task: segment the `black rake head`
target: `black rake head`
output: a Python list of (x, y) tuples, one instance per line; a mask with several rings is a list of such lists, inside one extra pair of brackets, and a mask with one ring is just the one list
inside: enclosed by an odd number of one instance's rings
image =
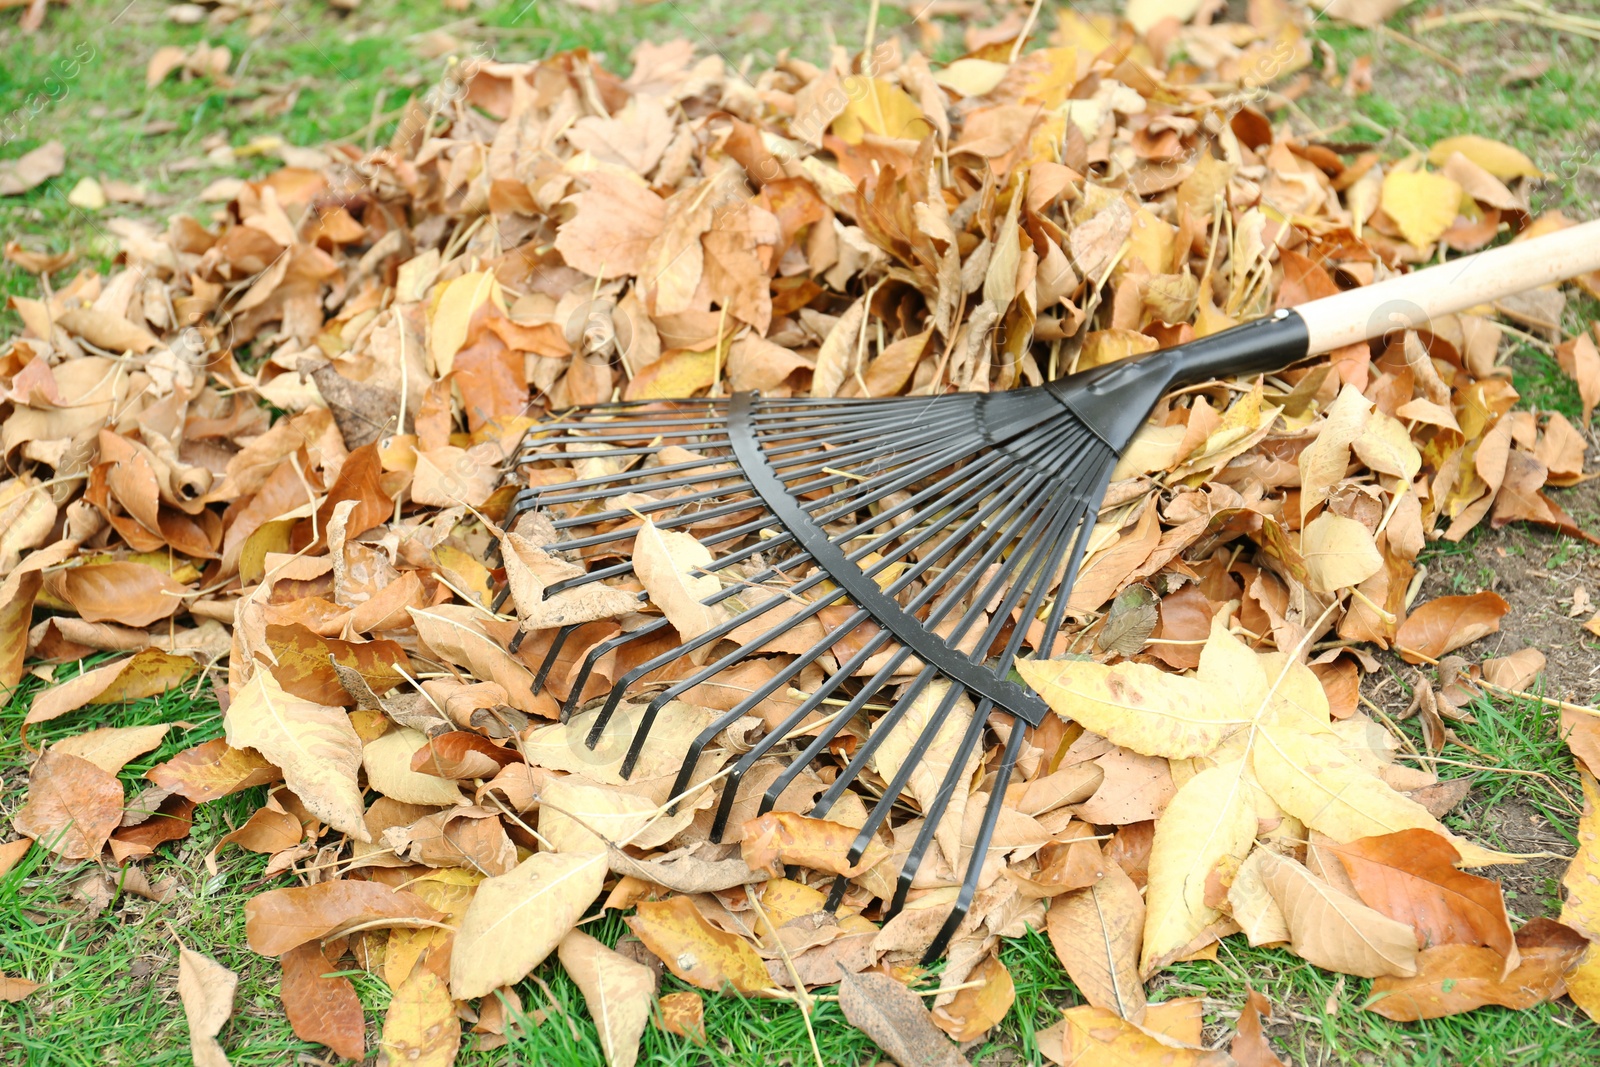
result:
[[(505, 528), (530, 510), (544, 515), (557, 533), (545, 551), (590, 564), (584, 574), (546, 587), (546, 598), (577, 586), (630, 577), (632, 541), (646, 518), (661, 530), (692, 530), (713, 557), (699, 571), (723, 582), (702, 604), (723, 606), (724, 621), (685, 641), (663, 616), (597, 643), (576, 667), (562, 719), (579, 710), (589, 678), (604, 658), (632, 644), (666, 647), (616, 677), (586, 739), (591, 748), (601, 740), (626, 694), (650, 691), (621, 768), (629, 776), (663, 707), (788, 637), (789, 656), (776, 658), (774, 673), (694, 738), (671, 795), (687, 790), (702, 752), (722, 730), (779, 696), (804, 697), (728, 770), (714, 814), (712, 841), (722, 839), (741, 781), (767, 754), (794, 756), (762, 795), (759, 812), (766, 813), (801, 772), (818, 760), (830, 763), (834, 773), (809, 815), (825, 817), (920, 698), (926, 721), (865, 819), (848, 858), (858, 863), (951, 715), (971, 715), (936, 794), (921, 797), (922, 827), (906, 858), (884, 917), (900, 912), (928, 849), (995, 713), (1011, 717), (986, 804), (954, 908), (926, 955), (937, 958), (969, 910), (1025, 732), (1016, 721), (1038, 726), (1047, 708), (1008, 675), (1017, 656), (1051, 654), (1116, 451), (1046, 386), (1001, 393), (853, 400), (763, 398), (753, 394), (698, 400), (614, 403), (572, 410), (530, 429), (512, 462), (531, 485), (514, 500)], [(554, 635), (534, 684), (543, 687), (577, 626), (565, 626)], [(840, 731), (867, 709), (879, 712), (866, 737), (840, 745)], [(701, 666), (665, 685), (644, 681), (685, 657)], [(541, 487), (537, 472), (555, 464), (580, 476)], [(803, 626), (822, 634), (794, 652), (793, 633)], [(848, 885), (840, 876), (828, 902), (837, 908)], [(751, 604), (752, 586), (770, 594)]]

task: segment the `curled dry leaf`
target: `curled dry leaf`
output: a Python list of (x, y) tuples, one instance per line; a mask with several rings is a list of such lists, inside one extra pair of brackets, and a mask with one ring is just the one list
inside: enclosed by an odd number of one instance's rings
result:
[(675, 896), (666, 900), (640, 902), (635, 915), (627, 920), (631, 930), (658, 956), (678, 978), (715, 993), (728, 985), (749, 996), (774, 989), (775, 985), (762, 959), (746, 941), (716, 928), (703, 916), (689, 896)]
[(976, 986), (960, 990), (949, 1003), (936, 1007), (932, 1013), (934, 1023), (953, 1040), (962, 1044), (977, 1039), (1000, 1023), (1009, 1011), (1015, 999), (1015, 987), (1011, 975), (997, 956), (988, 956), (968, 974), (965, 983), (981, 983)]
[(1239, 1067), (1284, 1067), (1283, 1061), (1278, 1058), (1267, 1043), (1263, 1029), (1263, 1018), (1271, 1016), (1271, 1005), (1267, 998), (1253, 989), (1248, 989), (1246, 1002), (1240, 1013), (1237, 1030), (1230, 1048), (1230, 1054)]
[(785, 865), (792, 864), (853, 878), (873, 867), (889, 854), (888, 848), (873, 838), (855, 866), (848, 863), (848, 853), (858, 835), (858, 829), (827, 820), (807, 818), (795, 812), (770, 812), (746, 823), (740, 847), (742, 859), (751, 869), (764, 871), (774, 878), (782, 877)]

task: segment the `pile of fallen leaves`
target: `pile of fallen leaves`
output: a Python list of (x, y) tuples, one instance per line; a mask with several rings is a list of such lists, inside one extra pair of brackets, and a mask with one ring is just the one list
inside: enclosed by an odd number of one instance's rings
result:
[[(1424, 542), (1518, 519), (1580, 533), (1543, 488), (1583, 479), (1585, 435), (1559, 414), (1516, 409), (1502, 334), (1559, 328), (1563, 293), (1545, 289), (1258, 380), (1210, 383), (1165, 400), (1115, 472), (1058, 645), (1020, 669), (1059, 715), (1030, 730), (988, 854), (971, 857), (999, 745), (977, 754), (902, 913), (881, 926), (882, 911), (963, 731), (941, 731), (879, 841), (851, 866), (850, 839), (911, 745), (885, 745), (871, 773), (819, 820), (804, 816), (828, 780), (808, 771), (760, 818), (756, 802), (790, 757), (776, 752), (742, 783), (724, 842), (708, 839), (722, 769), (798, 705), (794, 687), (716, 737), (687, 797), (667, 795), (694, 736), (793, 655), (775, 646), (668, 706), (627, 778), (620, 744), (584, 745), (593, 710), (557, 721), (587, 652), (693, 590), (694, 546), (665, 544), (642, 584), (584, 586), (581, 598), (496, 600), (508, 581), (535, 590), (583, 571), (582, 559), (492, 552), (517, 484), (501, 484), (506, 458), (538, 415), (576, 403), (727, 393), (842, 397), (1005, 389), (1169, 346), (1434, 259), (1569, 224), (1528, 213), (1528, 159), (1493, 140), (1457, 137), (1406, 156), (1390, 145), (1302, 140), (1264, 116), (1309, 87), (1311, 50), (1292, 8), (1261, 0), (1243, 24), (1086, 18), (1064, 10), (1050, 39), (1025, 52), (1021, 19), (968, 32), (968, 54), (941, 68), (889, 39), (820, 67), (792, 58), (754, 74), (676, 43), (641, 46), (624, 81), (579, 51), (528, 64), (467, 62), (409, 111), (386, 149), (328, 148), (324, 164), (213, 185), (213, 220), (114, 221), (119, 266), (10, 303), (25, 325), (0, 351), (8, 480), (0, 485), (0, 682), (40, 677), (28, 724), (77, 714), (87, 729), (39, 752), (1, 869), (30, 848), (120, 868), (119, 883), (166, 895), (138, 866), (188, 833), (195, 805), (266, 785), (265, 804), (211, 848), (263, 852), (273, 887), (246, 905), (249, 945), (282, 961), (282, 1004), (297, 1034), (358, 1059), (367, 1024), (345, 969), (364, 968), (394, 990), (380, 1038), (390, 1062), (451, 1063), (468, 1027), (481, 1048), (552, 1006), (524, 1003), (517, 985), (554, 952), (586, 996), (609, 1062), (632, 1064), (647, 1021), (703, 1040), (695, 993), (654, 994), (664, 967), (693, 987), (809, 1002), (811, 988), (838, 983), (846, 1015), (903, 1062), (949, 1062), (1003, 1018), (1013, 998), (998, 939), (1045, 928), (1085, 1001), (1038, 1040), (1051, 1058), (1206, 1063), (1198, 999), (1146, 1006), (1143, 984), (1174, 960), (1206, 958), (1231, 933), (1375, 980), (1370, 1009), (1400, 1020), (1571, 996), (1600, 1014), (1600, 856), (1591, 791), (1562, 919), (1511, 926), (1497, 884), (1457, 868), (1516, 860), (1454, 835), (1440, 822), (1464, 790), (1398, 758), (1405, 742), (1360, 691), (1377, 647), (1438, 668), (1413, 705), (1430, 751), (1448, 746), (1476, 691), (1522, 691), (1543, 665), (1534, 649), (1476, 665), (1453, 652), (1494, 630), (1507, 605), (1491, 592), (1413, 604)], [(93, 728), (97, 710), (225, 673), (222, 737), (178, 753), (127, 798), (115, 774), (169, 727)], [(200, 1058), (218, 1063), (232, 976), (186, 951), (179, 982)], [(919, 965), (970, 862), (983, 865), (978, 894), (934, 982)], [(1587, 335), (1559, 348), (1589, 410), (1600, 397), (1600, 353)], [(613, 951), (578, 928), (606, 909), (630, 910), (631, 935)], [(618, 653), (582, 679), (579, 702), (596, 698), (636, 664)], [(1600, 758), (1594, 719), (1569, 706), (1571, 743), (1593, 767)], [(1270, 1063), (1252, 993), (1234, 1051)], [(536, 687), (558, 625), (582, 623)], [(602, 473), (606, 459), (584, 459), (545, 480)], [(50, 258), (9, 245), (13, 261), (47, 272)], [(873, 731), (870, 713), (837, 742), (846, 751)], [(823, 907), (836, 877), (848, 880), (840, 908)]]

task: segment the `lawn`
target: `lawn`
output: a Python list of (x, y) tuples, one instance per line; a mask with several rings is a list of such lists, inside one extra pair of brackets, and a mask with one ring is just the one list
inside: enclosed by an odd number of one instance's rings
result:
[[(859, 49), (871, 6), (864, 0), (664, 0), (598, 15), (557, 0), (478, 4), (463, 12), (437, 0), (364, 0), (351, 11), (317, 0), (229, 8), (85, 0), (51, 8), (39, 33), (21, 34), (15, 9), (0, 9), (0, 158), (12, 158), (54, 138), (67, 146), (66, 173), (23, 196), (0, 198), (0, 238), (40, 250), (80, 252), (79, 264), (107, 268), (116, 246), (109, 219), (210, 212), (200, 193), (217, 178), (258, 175), (282, 165), (283, 151), (337, 140), (381, 144), (406, 100), (425, 92), (455, 58), (476, 54), (518, 61), (582, 46), (622, 72), (636, 43), (685, 36), (703, 50), (761, 67), (785, 48), (817, 62), (833, 43)], [(36, 848), (0, 882), (0, 971), (47, 983), (22, 1003), (0, 1004), (0, 1062), (35, 1065), (190, 1063), (176, 983), (178, 941), (241, 975), (234, 1015), (221, 1036), (234, 1065), (310, 1063), (326, 1051), (294, 1038), (277, 999), (278, 965), (245, 946), (242, 904), (263, 887), (264, 856), (212, 846), (262, 803), (259, 788), (198, 808), (192, 834), (145, 867), (163, 901), (145, 899), (92, 864), (61, 867)], [(1600, 42), (1536, 27), (1487, 23), (1434, 30), (1414, 40), (1403, 16), (1385, 32), (1317, 22), (1318, 55), (1306, 91), (1273, 115), (1336, 140), (1369, 142), (1395, 156), (1451, 133), (1483, 133), (1517, 145), (1551, 175), (1535, 205), (1584, 219), (1600, 213)], [(1361, 1010), (1368, 982), (1325, 974), (1282, 952), (1249, 948), (1232, 937), (1216, 961), (1175, 965), (1152, 986), (1152, 999), (1204, 996), (1209, 1038), (1230, 1033), (1248, 986), (1267, 994), (1276, 1008), (1268, 1036), (1295, 1063), (1533, 1064), (1594, 1062), (1600, 1055), (1600, 1030), (1564, 1002), (1517, 1013), (1494, 1007), (1426, 1024), (1396, 1024)], [(1505, 824), (1508, 810), (1542, 819), (1567, 848), (1581, 791), (1556, 718), (1538, 704), (1482, 703), (1457, 733), (1477, 753), (1448, 752), (1466, 766), (1440, 766), (1441, 777), (1472, 775), (1476, 791), (1451, 822), (1489, 845), (1516, 850)], [(23, 801), (30, 747), (97, 725), (174, 724), (161, 747), (130, 764), (120, 776), (133, 795), (148, 767), (223, 730), (209, 681), (111, 710), (82, 711), (22, 735), (22, 717), (43, 679), (27, 679), (0, 711), (0, 817), (6, 822)], [(640, 1062), (680, 1064), (809, 1063), (805, 1020), (792, 1006), (708, 996), (706, 1047), (649, 1028)], [(543, 1012), (497, 1051), (463, 1050), (461, 1064), (601, 1064), (597, 1035), (575, 987), (552, 962), (519, 987), (524, 1009)], [(1012, 1014), (968, 1058), (978, 1064), (1039, 1063), (1034, 1034), (1080, 1000), (1045, 938), (1036, 932), (1002, 949), (1018, 991)], [(1479, 588), (1487, 553), (1538, 554), (1542, 568), (1595, 576), (1596, 552), (1520, 531), (1487, 531), (1430, 557), (1429, 595)], [(1577, 394), (1541, 340), (1513, 351), (1514, 380), (1525, 404), (1577, 414)], [(175, 74), (146, 89), (146, 64), (163, 45), (192, 51), (203, 42), (229, 50), (226, 79)], [(824, 1062), (865, 1065), (881, 1054), (825, 1000), (812, 1018)], [(1507, 903), (1519, 921), (1557, 912), (1559, 866), (1518, 879)], [(83, 178), (141, 186), (144, 202), (89, 209), (67, 202)], [(1562, 500), (1581, 524), (1600, 529), (1600, 508), (1591, 483)], [(1359, 56), (1372, 56), (1372, 91), (1351, 98), (1337, 85)], [(43, 281), (9, 262), (0, 263), (0, 291), (34, 296)], [(380, 980), (360, 971), (355, 983), (371, 1020), (390, 996)], [(960, 55), (961, 25), (943, 19), (936, 56)], [(1569, 333), (1597, 315), (1594, 301), (1570, 301)], [(627, 932), (615, 916), (585, 927), (610, 944)], [(910, 23), (905, 10), (883, 6), (880, 36)], [(1394, 660), (1394, 700), (1409, 683)], [(1562, 680), (1589, 701), (1594, 683)], [(1055, 5), (1044, 4), (1039, 20), (1047, 32)], [(10, 333), (20, 321), (6, 311), (0, 327)], [(1467, 0), (1449, 0), (1442, 11), (1466, 11)], [(662, 992), (689, 987), (666, 975)], [(210, 12), (192, 25), (172, 16)]]

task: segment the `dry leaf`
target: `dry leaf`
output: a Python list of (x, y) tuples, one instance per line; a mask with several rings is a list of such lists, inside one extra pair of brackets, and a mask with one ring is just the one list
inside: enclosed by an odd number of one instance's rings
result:
[(1145, 905), (1137, 887), (1120, 867), (1108, 863), (1100, 883), (1053, 898), (1046, 923), (1050, 940), (1062, 965), (1089, 1004), (1105, 1008), (1130, 1021), (1141, 1022), (1145, 1011), (1145, 994), (1138, 967), (1141, 937), (1145, 923)]
[(333, 936), (353, 925), (370, 924), (374, 927), (405, 926), (417, 919), (423, 923), (438, 922), (442, 916), (415, 894), (373, 882), (342, 880), (271, 890), (251, 898), (245, 904), (245, 932), (251, 948), (262, 955), (279, 956), (307, 942)]
[(11, 819), (14, 827), (65, 860), (96, 859), (123, 817), (123, 788), (114, 776), (90, 761), (51, 748), (31, 769), (27, 802)]
[(1521, 1010), (1558, 997), (1565, 991), (1563, 977), (1591, 945), (1583, 936), (1556, 921), (1541, 918), (1532, 920), (1516, 933), (1520, 964), (1505, 975), (1505, 957), (1492, 949), (1459, 945), (1444, 945), (1427, 949), (1417, 956), (1417, 972), (1413, 977), (1381, 978), (1374, 982), (1365, 1008), (1395, 1021), (1413, 1021), (1456, 1014), (1490, 1004)]
[(462, 1001), (484, 996), (501, 986), (518, 983), (556, 948), (601, 892), (606, 872), (605, 852), (562, 854), (540, 852), (529, 857), (507, 874), (482, 881), (461, 924), (451, 956), (450, 991)]
[(147, 726), (123, 727), (106, 727), (65, 738), (52, 745), (52, 751), (77, 756), (90, 762), (109, 774), (116, 775), (132, 758), (156, 748), (170, 728), (169, 724), (155, 724)]
[(412, 1067), (448, 1067), (455, 1062), (461, 1039), (461, 1028), (449, 987), (432, 970), (418, 967), (396, 988), (385, 1016), (380, 1048), (390, 1064), (406, 1064)]
[(776, 987), (764, 963), (748, 943), (711, 925), (687, 896), (675, 896), (666, 900), (640, 902), (635, 915), (627, 920), (631, 929), (677, 977), (701, 988), (716, 992), (728, 984), (746, 995), (763, 993)]
[(258, 670), (224, 714), (227, 744), (235, 748), (252, 748), (281, 769), (290, 787), (309, 809), (328, 825), (363, 842), (371, 840), (362, 820), (364, 806), (357, 780), (362, 754), (361, 742), (342, 707), (322, 705), (287, 694), (269, 671)]
[(319, 943), (311, 941), (285, 952), (281, 958), (283, 972), (280, 993), (286, 1016), (297, 1037), (325, 1045), (339, 1056), (360, 1061), (365, 1055), (365, 1026), (362, 1007), (349, 977), (331, 974), (341, 968), (327, 959)]
[(238, 975), (214, 961), (180, 946), (178, 990), (189, 1028), (191, 1054), (196, 1067), (228, 1067), (228, 1059), (217, 1037), (233, 1010), (234, 993), (238, 983)]
[(1396, 635), (1396, 643), (1407, 662), (1419, 662), (1416, 653), (1436, 659), (1498, 630), (1500, 621), (1509, 609), (1507, 602), (1496, 593), (1482, 592), (1473, 595), (1441, 597), (1421, 605), (1409, 614)]
[(601, 1048), (610, 1067), (632, 1067), (637, 1062), (640, 1040), (649, 1018), (656, 980), (650, 969), (621, 955), (579, 930), (573, 930), (564, 937), (557, 948), (561, 963), (583, 994), (586, 1006), (597, 1027)]
[(934, 1024), (930, 1013), (917, 995), (889, 976), (871, 972), (859, 974), (845, 972), (840, 975), (839, 1005), (847, 1021), (865, 1034), (898, 1064), (922, 1067), (964, 1067), (967, 1063), (950, 1041)]
[(1285, 915), (1293, 951), (1307, 961), (1325, 969), (1367, 977), (1386, 975), (1407, 976), (1417, 973), (1417, 936), (1409, 925), (1397, 922), (1347, 896), (1315, 876), (1303, 866), (1268, 850), (1263, 852), (1261, 878)]

